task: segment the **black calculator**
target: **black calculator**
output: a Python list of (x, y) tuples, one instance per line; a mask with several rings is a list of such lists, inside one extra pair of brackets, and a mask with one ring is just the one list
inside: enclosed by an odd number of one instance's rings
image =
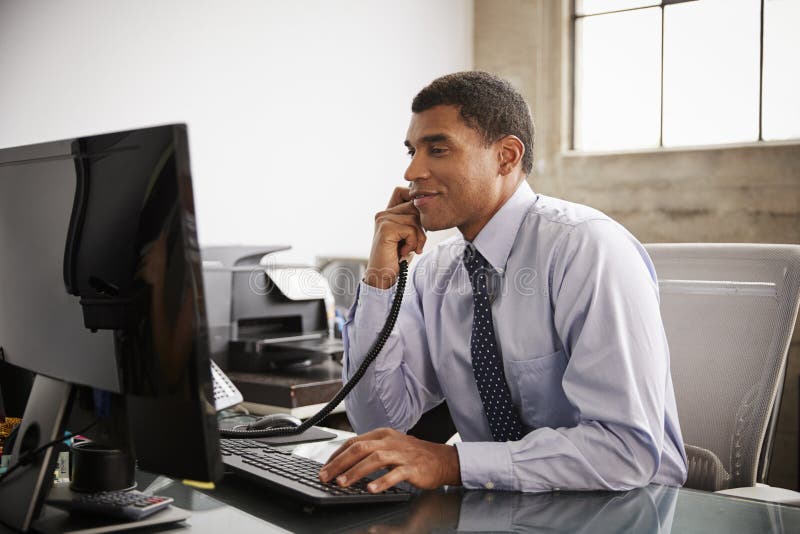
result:
[(72, 512), (124, 519), (134, 521), (142, 519), (169, 506), (174, 500), (168, 497), (148, 495), (136, 490), (118, 491), (81, 494), (74, 494), (69, 498), (55, 498), (47, 499), (47, 504)]

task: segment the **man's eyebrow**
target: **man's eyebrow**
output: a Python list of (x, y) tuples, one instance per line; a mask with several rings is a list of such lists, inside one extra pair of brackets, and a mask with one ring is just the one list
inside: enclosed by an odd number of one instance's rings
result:
[[(420, 141), (423, 144), (431, 144), (441, 142), (447, 142), (452, 139), (447, 135), (442, 133), (433, 134), (422, 137)], [(405, 140), (404, 145), (409, 148), (413, 148), (413, 147), (409, 140)]]

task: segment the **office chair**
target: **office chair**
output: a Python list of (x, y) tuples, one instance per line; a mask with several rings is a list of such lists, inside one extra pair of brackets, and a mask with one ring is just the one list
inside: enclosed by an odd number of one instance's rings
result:
[(730, 244), (655, 244), (645, 246), (655, 265), (659, 280), (661, 311), (670, 350), (672, 374), (680, 422), (689, 462), (687, 487), (711, 491), (745, 488), (744, 496), (772, 500), (799, 499), (800, 494), (774, 488), (787, 494), (776, 496), (768, 486), (759, 497), (756, 484), (766, 479), (783, 385), (788, 350), (800, 303), (800, 245)]

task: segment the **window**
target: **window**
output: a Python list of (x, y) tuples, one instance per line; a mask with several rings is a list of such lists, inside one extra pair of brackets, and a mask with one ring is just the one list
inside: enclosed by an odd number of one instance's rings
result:
[(800, 47), (800, 33), (791, 31), (800, 23), (800, 0), (575, 0), (574, 122), (573, 143), (574, 149), (594, 151), (719, 144), (800, 138), (800, 73), (795, 56)]

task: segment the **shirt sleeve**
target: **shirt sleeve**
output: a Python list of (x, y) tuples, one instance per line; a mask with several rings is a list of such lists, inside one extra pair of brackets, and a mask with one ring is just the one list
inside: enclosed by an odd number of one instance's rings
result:
[(561, 239), (551, 262), (549, 282), (555, 329), (569, 359), (561, 382), (564, 393), (579, 414), (578, 424), (570, 428), (536, 428), (519, 441), (502, 443), (457, 443), (463, 484), (469, 488), (494, 488), (536, 492), (561, 489), (580, 490), (624, 490), (647, 485), (658, 472), (665, 436), (665, 402), (669, 379), (669, 352), (660, 314), (657, 283), (653, 266), (643, 247), (624, 229), (611, 220), (594, 220), (577, 225)]
[[(416, 269), (411, 271), (396, 323), (379, 355), (347, 398), (347, 415), (355, 431), (362, 433), (381, 427), (390, 427), (404, 433), (413, 426), (422, 414), (439, 404), (443, 398), (431, 363), (428, 344), (415, 273)], [(396, 290), (396, 285), (384, 290), (370, 286), (362, 281), (358, 288), (356, 300), (349, 313), (343, 331), (344, 350), (343, 377), (345, 381), (354, 374), (379, 335), (389, 314)]]

